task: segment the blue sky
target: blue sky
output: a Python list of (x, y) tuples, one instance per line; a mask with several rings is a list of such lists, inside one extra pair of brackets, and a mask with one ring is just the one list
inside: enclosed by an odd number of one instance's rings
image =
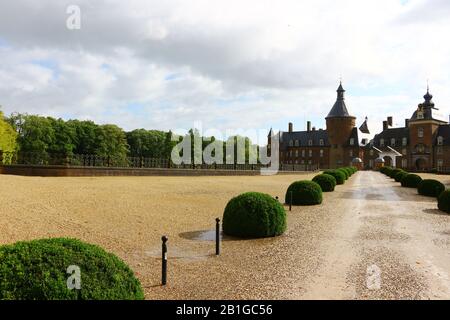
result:
[(380, 130), (382, 121), (389, 115), (394, 116), (394, 122), (401, 126), (423, 99), (428, 79), (438, 107), (443, 114), (450, 114), (450, 45), (447, 39), (450, 32), (450, 2), (443, 0), (386, 0), (300, 1), (292, 0), (270, 1), (170, 0), (166, 1), (140, 0), (77, 1), (81, 11), (81, 30), (70, 30), (66, 28), (67, 8), (73, 1), (31, 0), (17, 0), (0, 3), (0, 104), (6, 114), (17, 111), (67, 118), (89, 119), (101, 123), (114, 123), (128, 130), (139, 128), (170, 130), (188, 129), (200, 121), (204, 127), (221, 130), (264, 129), (287, 130), (288, 122), (293, 122), (296, 130), (304, 129), (308, 119), (318, 128), (325, 127), (324, 119), (336, 99), (336, 89), (342, 76), (349, 111), (356, 116), (358, 126), (368, 115), (370, 127), (374, 133)]

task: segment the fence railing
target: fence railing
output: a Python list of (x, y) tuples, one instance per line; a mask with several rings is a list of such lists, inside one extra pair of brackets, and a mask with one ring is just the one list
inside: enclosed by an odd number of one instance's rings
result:
[[(138, 168), (183, 169), (223, 170), (240, 170), (244, 171), (257, 170), (267, 168), (271, 165), (260, 164), (195, 164), (191, 163), (175, 164), (169, 159), (159, 158), (135, 157), (126, 157), (102, 156), (87, 154), (75, 154), (69, 155), (14, 152), (15, 153), (7, 152), (2, 153), (0, 150), (0, 164), (11, 165), (57, 166), (78, 167), (121, 168)], [(315, 171), (319, 169), (318, 165), (303, 165), (279, 164), (279, 171)]]

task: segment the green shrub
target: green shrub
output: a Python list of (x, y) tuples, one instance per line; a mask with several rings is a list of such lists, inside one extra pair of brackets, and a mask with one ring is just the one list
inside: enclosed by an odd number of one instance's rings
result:
[(418, 186), (418, 193), (425, 196), (433, 197), (437, 197), (445, 190), (445, 186), (439, 181), (431, 179), (425, 179), (420, 182)]
[(393, 168), (389, 167), (385, 167), (384, 171), (383, 173), (388, 176), (390, 176), (391, 172), (392, 172)]
[(403, 171), (398, 172), (395, 176), (395, 178), (394, 176), (396, 182), (401, 182), (403, 178), (404, 177), (410, 173)]
[(290, 194), (292, 191), (292, 205), (316, 205), (322, 203), (322, 190), (319, 184), (315, 182), (311, 181), (298, 181), (291, 184), (288, 189), (286, 193), (285, 200), (288, 205), (290, 202)]
[(394, 177), (398, 174), (397, 173), (404, 171), (401, 169), (400, 169), (394, 168), (396, 169), (392, 169), (390, 172), (389, 176), (394, 179), (396, 178)]
[(349, 176), (348, 172), (345, 170), (341, 168), (335, 170), (342, 172), (344, 174), (345, 178), (345, 180), (348, 180)]
[(224, 211), (223, 220), (223, 232), (228, 235), (246, 238), (257, 238), (278, 236), (284, 233), (286, 229), (286, 214), (283, 206), (274, 198), (267, 194), (252, 192), (248, 192), (235, 197), (229, 201)]
[(345, 183), (345, 175), (343, 172), (336, 170), (328, 170), (324, 171), (324, 174), (328, 174), (333, 176), (336, 179), (337, 185), (341, 185)]
[(351, 177), (353, 175), (353, 171), (348, 167), (344, 167), (346, 168), (341, 168), (346, 171), (348, 177)]
[(444, 191), (439, 195), (438, 200), (438, 208), (442, 211), (447, 212), (445, 213), (450, 213), (450, 191), (449, 189)]
[[(105, 251), (97, 246), (85, 243), (74, 239), (56, 238), (21, 242), (11, 245), (0, 246), (0, 299), (15, 300), (86, 300), (143, 299), (144, 297), (140, 282), (135, 277), (132, 270), (121, 260), (114, 255)], [(81, 290), (68, 290), (67, 281), (70, 276), (67, 272), (69, 266), (79, 266), (81, 276)]]
[(401, 181), (401, 185), (404, 187), (413, 188), (417, 188), (422, 179), (421, 177), (415, 174), (407, 174), (406, 177), (405, 175)]
[(315, 176), (312, 181), (315, 182), (320, 185), (321, 188), (323, 192), (330, 192), (334, 191), (335, 187), (337, 183), (335, 178), (334, 177), (334, 176), (327, 174), (321, 174), (316, 176)]

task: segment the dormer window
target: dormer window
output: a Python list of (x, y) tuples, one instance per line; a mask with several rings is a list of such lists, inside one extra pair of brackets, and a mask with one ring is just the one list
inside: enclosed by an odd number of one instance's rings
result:
[(322, 139), (321, 138), (319, 142), (320, 146), (323, 146), (324, 144), (324, 140)]
[(405, 136), (402, 140), (402, 142), (403, 146), (407, 146), (407, 139)]
[(309, 146), (312, 146), (313, 144), (313, 140), (309, 140), (308, 143)]
[(293, 144), (293, 140), (290, 140), (289, 142), (289, 146), (292, 147), (294, 143)]
[(295, 140), (295, 146), (299, 146), (299, 140)]
[(384, 139), (380, 139), (380, 146), (383, 147), (384, 147)]
[(441, 136), (440, 135), (437, 139), (437, 144), (440, 146), (444, 145), (443, 144), (443, 137)]
[(350, 145), (353, 146), (355, 142), (354, 138), (351, 138), (350, 141)]
[(396, 142), (395, 138), (392, 138), (391, 141), (391, 146), (393, 146), (394, 147), (396, 143)]
[(423, 111), (418, 111), (417, 114), (417, 119), (424, 119), (424, 115)]

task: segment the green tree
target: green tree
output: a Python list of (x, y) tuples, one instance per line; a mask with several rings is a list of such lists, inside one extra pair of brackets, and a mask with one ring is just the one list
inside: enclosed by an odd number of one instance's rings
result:
[(3, 153), (3, 163), (7, 164), (11, 163), (12, 156), (12, 152), (17, 151), (17, 134), (13, 127), (6, 121), (2, 112), (0, 110), (0, 149)]
[(119, 127), (115, 125), (108, 124), (104, 125), (98, 126), (96, 130), (97, 146), (95, 154), (102, 157), (109, 157), (111, 160), (113, 165), (122, 165), (126, 164), (126, 158), (129, 151), (125, 132)]

